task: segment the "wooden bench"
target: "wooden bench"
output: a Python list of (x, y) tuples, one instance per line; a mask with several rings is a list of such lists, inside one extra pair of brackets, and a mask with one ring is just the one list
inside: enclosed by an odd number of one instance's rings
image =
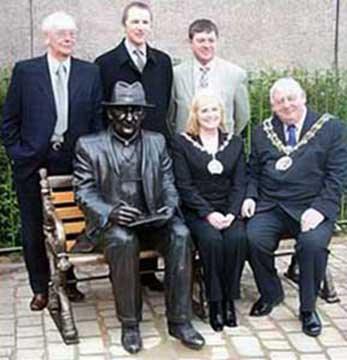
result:
[[(65, 291), (67, 283), (66, 272), (72, 266), (79, 266), (95, 264), (106, 264), (103, 254), (98, 253), (84, 254), (75, 254), (70, 252), (78, 236), (83, 232), (85, 225), (84, 215), (75, 203), (72, 187), (72, 176), (48, 176), (46, 169), (40, 169), (40, 180), (43, 207), (44, 223), (44, 233), (51, 274), (51, 279), (49, 289), (49, 300), (48, 309), (65, 343), (72, 344), (79, 342), (78, 333), (75, 323), (70, 302)], [(206, 303), (202, 269), (197, 251), (194, 251), (193, 282), (192, 286), (193, 290), (192, 298), (194, 313), (203, 320), (207, 318)], [(320, 297), (330, 302), (340, 301), (337, 297), (329, 270), (328, 269)], [(159, 253), (153, 250), (140, 252), (140, 259), (161, 257)], [(76, 281), (82, 281), (109, 278), (109, 272), (103, 275), (76, 279)], [(291, 255), (295, 252), (292, 250), (277, 252), (276, 256)]]
[[(72, 266), (79, 266), (95, 264), (106, 264), (103, 254), (98, 253), (82, 254), (69, 253), (78, 236), (83, 232), (85, 225), (84, 215), (75, 203), (74, 196), (72, 189), (72, 176), (47, 176), (47, 171), (41, 168), (40, 173), (41, 192), (43, 207), (45, 244), (51, 273), (51, 280), (49, 286), (49, 300), (48, 309), (63, 339), (66, 344), (73, 344), (79, 342), (78, 332), (75, 323), (71, 305), (66, 293), (67, 280), (66, 275), (67, 270)], [(157, 258), (161, 255), (156, 251), (147, 250), (140, 253), (140, 259), (151, 258)], [(85, 278), (79, 278), (75, 281), (81, 281), (108, 278), (109, 272), (103, 275)]]

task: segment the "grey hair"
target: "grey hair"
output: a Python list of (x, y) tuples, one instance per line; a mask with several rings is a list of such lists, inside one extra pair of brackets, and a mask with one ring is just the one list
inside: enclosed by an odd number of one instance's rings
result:
[(270, 101), (272, 102), (274, 98), (276, 91), (282, 91), (286, 94), (295, 94), (300, 96), (306, 99), (306, 94), (304, 90), (301, 86), (296, 80), (291, 77), (285, 77), (277, 80), (275, 82), (272, 86), (269, 93), (270, 95)]
[(46, 33), (47, 32), (55, 30), (77, 30), (77, 26), (75, 21), (74, 18), (70, 15), (63, 11), (57, 11), (45, 17), (42, 23), (41, 28), (42, 32)]

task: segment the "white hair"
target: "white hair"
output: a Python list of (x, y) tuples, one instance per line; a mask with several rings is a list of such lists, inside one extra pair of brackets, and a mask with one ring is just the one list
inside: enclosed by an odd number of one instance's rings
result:
[(290, 77), (285, 77), (277, 80), (272, 86), (270, 90), (270, 101), (272, 102), (274, 98), (274, 96), (277, 91), (281, 91), (285, 93), (286, 95), (293, 94), (301, 96), (306, 99), (306, 94), (302, 87), (301, 86), (297, 81)]
[(59, 30), (77, 30), (77, 26), (75, 21), (73, 17), (63, 11), (58, 11), (51, 14), (44, 18), (44, 19), (41, 26), (41, 30), (45, 33), (50, 31)]

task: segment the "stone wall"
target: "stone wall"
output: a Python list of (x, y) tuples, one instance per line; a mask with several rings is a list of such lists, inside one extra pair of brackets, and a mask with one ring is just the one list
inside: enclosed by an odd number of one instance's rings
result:
[[(347, 0), (190, 0), (151, 0), (151, 4), (154, 12), (153, 45), (166, 51), (173, 57), (184, 58), (190, 55), (187, 33), (188, 25), (195, 19), (201, 17), (212, 18), (220, 28), (219, 54), (224, 57), (241, 65), (248, 69), (273, 67), (282, 68), (286, 67), (331, 68), (336, 60), (335, 48), (336, 6), (340, 3), (339, 36), (337, 57), (340, 66), (347, 66)], [(1, 44), (0, 65), (11, 65), (14, 61), (38, 55), (44, 51), (40, 25), (43, 18), (50, 13), (57, 10), (64, 10), (70, 13), (76, 18), (80, 30), (75, 56), (91, 60), (101, 53), (117, 44), (123, 36), (123, 30), (120, 23), (122, 10), (128, 0), (0, 0), (0, 13), (2, 17), (0, 24), (0, 38)]]

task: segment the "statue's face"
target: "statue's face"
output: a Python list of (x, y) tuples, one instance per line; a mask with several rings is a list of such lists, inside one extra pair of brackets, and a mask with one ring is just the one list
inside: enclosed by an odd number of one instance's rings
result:
[(145, 116), (143, 108), (139, 106), (125, 106), (123, 107), (117, 107), (107, 109), (108, 118), (114, 131), (121, 137), (125, 139), (129, 139), (139, 132), (143, 120)]

